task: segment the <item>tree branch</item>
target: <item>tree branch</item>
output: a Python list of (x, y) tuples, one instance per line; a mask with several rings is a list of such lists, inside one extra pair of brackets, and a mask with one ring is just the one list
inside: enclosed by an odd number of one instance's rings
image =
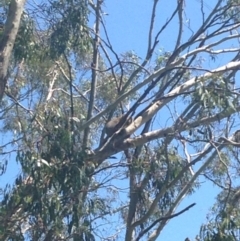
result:
[(140, 233), (136, 239), (135, 241), (139, 241), (141, 237), (145, 234), (151, 229), (158, 223), (161, 221), (166, 220), (168, 220), (178, 216), (187, 211), (191, 208), (197, 204), (195, 203), (193, 203), (182, 210), (176, 213), (171, 215), (167, 215), (164, 217), (159, 218), (152, 223), (149, 227), (145, 229), (141, 232)]
[[(92, 69), (92, 73), (91, 90), (89, 102), (87, 117), (87, 121), (91, 119), (94, 106), (95, 96), (96, 96), (97, 76), (97, 70), (99, 66), (98, 61), (99, 56), (98, 51), (100, 39), (99, 37), (100, 27), (100, 21), (101, 17), (100, 15), (102, 0), (97, 0), (97, 3), (95, 12), (96, 16), (95, 29), (95, 37), (93, 45), (93, 54)], [(84, 131), (83, 142), (83, 147), (87, 147), (88, 138), (89, 134), (90, 127), (88, 126), (87, 126)]]
[(12, 51), (16, 38), (19, 28), (24, 5), (25, 4), (25, 0), (12, 0), (9, 6), (8, 15), (3, 33), (3, 34), (0, 41), (0, 101), (2, 100), (5, 88), (7, 81), (7, 73), (9, 65), (9, 63)]

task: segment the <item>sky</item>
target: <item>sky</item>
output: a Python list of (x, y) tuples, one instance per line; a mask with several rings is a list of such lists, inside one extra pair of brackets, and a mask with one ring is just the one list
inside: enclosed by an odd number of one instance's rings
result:
[[(114, 50), (119, 54), (129, 51), (133, 51), (143, 58), (146, 53), (148, 33), (148, 30), (150, 22), (150, 16), (153, 0), (105, 0), (105, 4), (104, 11), (108, 14), (105, 18), (106, 27)], [(193, 203), (197, 203), (194, 207), (172, 220), (167, 224), (159, 238), (156, 240), (173, 241), (184, 241), (186, 237), (189, 237), (191, 241), (194, 240), (195, 236), (199, 233), (200, 225), (206, 222), (206, 216), (214, 202), (218, 189), (212, 185), (203, 181), (202, 185), (196, 193), (185, 199), (179, 207), (178, 212)], [(165, 22), (177, 1), (178, 0), (159, 0), (160, 4), (157, 12), (158, 16), (156, 18), (156, 26), (155, 33)], [(177, 31), (176, 28), (177, 20), (175, 20), (161, 37), (157, 50), (164, 48), (167, 52), (171, 50), (175, 44)], [(187, 25), (189, 17), (192, 26), (198, 26), (199, 22), (194, 10), (195, 8), (200, 6), (198, 0), (185, 0), (186, 7), (193, 10), (185, 19)], [(4, 175), (4, 180), (0, 178), (0, 182), (4, 183), (14, 179), (20, 170), (13, 162), (9, 164), (7, 175)], [(216, 1), (211, 0), (205, 0), (206, 10), (211, 8)], [(191, 33), (190, 31), (185, 33), (188, 38)]]

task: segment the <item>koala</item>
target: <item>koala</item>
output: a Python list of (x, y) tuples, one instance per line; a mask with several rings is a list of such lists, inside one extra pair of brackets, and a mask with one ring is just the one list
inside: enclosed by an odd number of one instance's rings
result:
[(114, 133), (123, 127), (125, 127), (132, 123), (133, 119), (131, 118), (125, 119), (128, 117), (125, 115), (120, 115), (122, 116), (112, 118), (109, 122), (108, 121), (105, 127), (105, 131), (107, 135), (107, 137), (111, 137)]

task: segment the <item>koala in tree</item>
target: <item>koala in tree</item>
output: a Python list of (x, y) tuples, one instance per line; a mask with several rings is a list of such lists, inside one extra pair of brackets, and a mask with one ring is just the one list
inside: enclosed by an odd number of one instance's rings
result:
[(107, 135), (107, 137), (111, 137), (114, 133), (120, 129), (120, 128), (125, 127), (132, 123), (133, 119), (132, 118), (128, 118), (126, 115), (120, 115), (122, 116), (112, 118), (109, 122), (108, 121), (105, 127), (105, 131)]

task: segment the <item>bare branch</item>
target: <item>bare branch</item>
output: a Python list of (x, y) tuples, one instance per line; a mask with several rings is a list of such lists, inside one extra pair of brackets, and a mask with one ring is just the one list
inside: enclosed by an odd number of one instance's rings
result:
[[(87, 117), (87, 121), (91, 119), (94, 106), (94, 103), (96, 95), (97, 78), (98, 78), (97, 74), (97, 70), (99, 67), (99, 55), (98, 51), (100, 40), (99, 36), (100, 26), (100, 21), (101, 17), (100, 15), (102, 0), (97, 0), (96, 8), (95, 12), (96, 16), (95, 27), (95, 32), (94, 30), (95, 37), (93, 47), (93, 54), (92, 69), (92, 73), (91, 90), (89, 102)], [(87, 147), (88, 138), (89, 134), (89, 126), (87, 126), (84, 131), (83, 142), (83, 147)]]
[[(195, 203), (193, 203), (182, 210), (174, 214), (159, 218), (153, 222), (150, 226), (142, 231), (138, 236), (136, 240), (137, 241), (139, 241), (141, 237), (145, 234), (151, 229), (158, 223), (161, 221), (165, 220), (166, 221), (173, 218), (178, 216), (187, 211), (191, 208), (197, 204)], [(151, 236), (150, 237), (151, 239)]]
[(234, 70), (240, 67), (240, 61), (235, 61), (237, 62), (231, 62), (223, 66), (213, 70), (198, 77), (195, 77), (187, 81), (183, 84), (177, 87), (166, 95), (160, 100), (155, 101), (152, 105), (143, 112), (142, 115), (136, 118), (133, 123), (126, 128), (126, 133), (130, 134), (134, 133), (141, 125), (145, 123), (156, 114), (159, 110), (173, 99), (173, 97), (185, 91), (186, 91), (192, 87), (196, 84), (200, 82), (204, 82), (204, 80), (206, 80), (210, 77), (217, 73), (225, 72), (230, 70)]

